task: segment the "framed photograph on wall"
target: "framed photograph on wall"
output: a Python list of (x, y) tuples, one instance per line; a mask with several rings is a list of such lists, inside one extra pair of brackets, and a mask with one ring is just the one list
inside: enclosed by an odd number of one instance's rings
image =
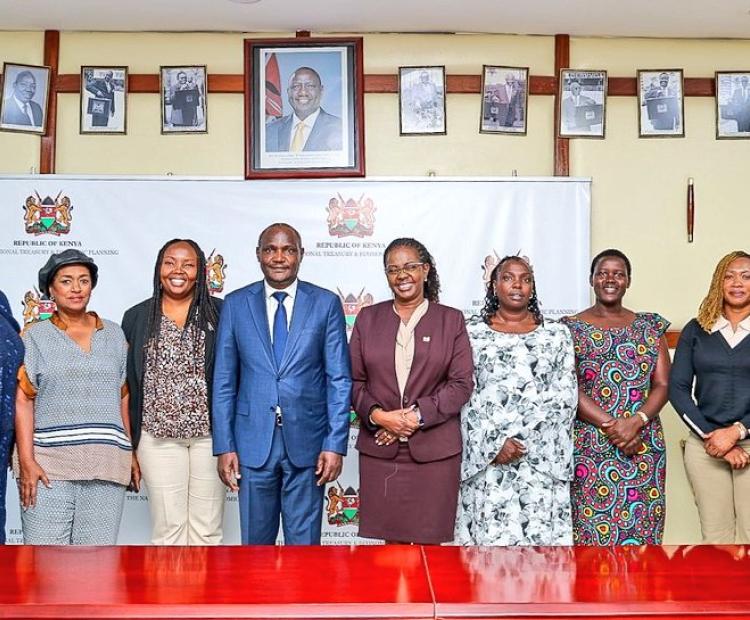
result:
[(48, 102), (50, 79), (50, 68), (45, 66), (37, 66), (4, 62), (3, 67), (3, 85), (2, 98), (0, 102), (0, 130), (28, 133), (44, 134), (46, 130)]
[(446, 134), (446, 93), (445, 66), (409, 66), (399, 68), (399, 113), (400, 135), (415, 135)]
[(127, 76), (127, 67), (103, 67), (81, 66), (80, 130), (80, 134), (126, 134)]
[(750, 139), (750, 71), (715, 72), (716, 110), (716, 139)]
[(561, 95), (559, 99), (559, 120), (558, 135), (562, 137), (605, 138), (606, 119), (607, 72), (596, 70), (582, 70), (562, 69), (559, 78), (559, 91)]
[(305, 39), (245, 39), (245, 178), (299, 178), (361, 176), (365, 175), (363, 105), (364, 101), (363, 50), (362, 38), (315, 38)]
[(160, 80), (162, 123), (161, 134), (184, 133), (207, 133), (207, 70), (205, 65), (195, 66), (160, 66)]
[(528, 67), (487, 66), (483, 66), (481, 91), (482, 95), (482, 102), (479, 133), (527, 135), (526, 125), (528, 102)]
[(639, 137), (685, 137), (684, 118), (684, 102), (683, 71), (679, 69), (664, 69), (660, 70), (637, 70), (639, 113)]

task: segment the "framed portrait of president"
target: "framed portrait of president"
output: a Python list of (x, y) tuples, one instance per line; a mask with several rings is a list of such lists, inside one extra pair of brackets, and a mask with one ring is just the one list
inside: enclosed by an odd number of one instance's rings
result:
[(583, 70), (561, 69), (559, 80), (559, 115), (558, 136), (569, 138), (605, 138), (606, 119), (607, 79), (607, 72), (602, 70)]
[(659, 70), (637, 70), (639, 125), (639, 138), (666, 137), (676, 137), (680, 138), (685, 136), (684, 115), (684, 100), (683, 73), (682, 69), (663, 69)]
[(245, 178), (315, 178), (364, 176), (363, 61), (362, 38), (289, 38), (283, 39), (245, 39), (244, 72), (245, 84)]
[(50, 79), (50, 68), (45, 66), (37, 66), (4, 62), (3, 67), (3, 83), (2, 94), (0, 98), (0, 130), (43, 135), (46, 129)]

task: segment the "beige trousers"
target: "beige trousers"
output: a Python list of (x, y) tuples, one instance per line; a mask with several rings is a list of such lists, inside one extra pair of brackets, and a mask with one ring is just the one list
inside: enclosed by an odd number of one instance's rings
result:
[(212, 441), (210, 437), (183, 439), (157, 439), (143, 431), (137, 452), (144, 482), (147, 488), (152, 525), (152, 545), (217, 545), (222, 543), (222, 528), (225, 494), (225, 487), (218, 476), (216, 460), (212, 453)]
[[(733, 470), (725, 460), (712, 457), (706, 454), (702, 440), (691, 433), (686, 442), (684, 453), (684, 462), (687, 475), (693, 491), (700, 519), (703, 543), (712, 544), (750, 544), (750, 466), (740, 470)], [(738, 444), (750, 454), (750, 439)]]

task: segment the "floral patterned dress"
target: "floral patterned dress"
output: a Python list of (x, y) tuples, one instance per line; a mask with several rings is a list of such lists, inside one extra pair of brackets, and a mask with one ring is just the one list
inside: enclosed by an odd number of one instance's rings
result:
[[(472, 318), (467, 326), (472, 345), (475, 370), (475, 391), (462, 412), (463, 455), (460, 494), (455, 533), (456, 543), (466, 545), (563, 545), (572, 543), (569, 481), (572, 477), (572, 426), (577, 404), (577, 388), (572, 340), (569, 332), (563, 325), (547, 321), (528, 334), (513, 334), (496, 332), (478, 318)], [(517, 461), (503, 465), (491, 463), (507, 439), (514, 436), (527, 448), (527, 454)]]
[[(573, 515), (574, 543), (587, 545), (661, 544), (665, 517), (665, 493), (666, 453), (662, 425), (657, 415), (641, 432), (642, 448), (636, 455), (626, 456), (608, 440), (605, 434), (592, 424), (576, 419), (574, 430), (575, 452), (575, 476), (571, 486)], [(657, 363), (660, 339), (670, 324), (658, 314), (638, 313), (632, 324), (622, 328), (600, 328), (573, 317), (563, 319), (573, 334), (579, 383), (583, 391), (604, 411), (615, 418), (634, 416), (648, 396), (652, 374)]]

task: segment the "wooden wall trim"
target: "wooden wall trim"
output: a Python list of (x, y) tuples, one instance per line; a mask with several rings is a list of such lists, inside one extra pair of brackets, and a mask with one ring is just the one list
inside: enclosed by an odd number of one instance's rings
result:
[(57, 108), (57, 97), (58, 91), (56, 87), (57, 73), (59, 65), (59, 55), (60, 35), (59, 31), (49, 31), (44, 32), (44, 49), (43, 54), (44, 64), (51, 68), (50, 85), (48, 96), (48, 103), (46, 132), (41, 138), (39, 170), (41, 174), (51, 174), (55, 172), (56, 132)]
[(666, 332), (666, 338), (670, 349), (676, 348), (681, 332), (681, 330), (670, 330)]
[[(560, 99), (561, 93), (558, 92), (557, 85), (555, 85), (554, 100), (554, 125), (553, 129), (554, 151), (554, 176), (569, 176), (569, 139), (558, 136), (558, 130), (560, 122)], [(561, 69), (570, 67), (570, 39), (569, 35), (559, 34), (555, 36), (555, 76), (559, 76)]]
[[(46, 133), (41, 138), (39, 170), (41, 174), (50, 174), (55, 172), (57, 100), (58, 93), (76, 94), (81, 90), (80, 74), (68, 74), (58, 75), (60, 47), (60, 32), (55, 30), (44, 31), (44, 64), (51, 68), (51, 75)], [(558, 137), (559, 111), (558, 77), (561, 69), (570, 67), (570, 36), (558, 33), (555, 37), (555, 76), (529, 75), (529, 95), (554, 97), (554, 126), (553, 130), (554, 176), (569, 176), (570, 169), (569, 154), (569, 139)], [(244, 94), (244, 74), (208, 74), (207, 89), (209, 93)], [(446, 93), (451, 94), (480, 94), (481, 84), (481, 75), (451, 74), (446, 76)], [(364, 93), (398, 94), (398, 74), (365, 74), (364, 79)], [(129, 74), (128, 79), (128, 93), (158, 94), (160, 90), (159, 74)], [(689, 97), (715, 97), (715, 77), (710, 77), (684, 78), (684, 96)], [(635, 77), (608, 77), (608, 96), (637, 96), (637, 82)], [(302, 38), (311, 36), (308, 31), (298, 31), (295, 36)], [(0, 73), (0, 86), (3, 77)]]

